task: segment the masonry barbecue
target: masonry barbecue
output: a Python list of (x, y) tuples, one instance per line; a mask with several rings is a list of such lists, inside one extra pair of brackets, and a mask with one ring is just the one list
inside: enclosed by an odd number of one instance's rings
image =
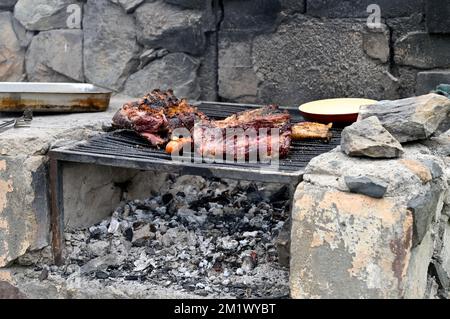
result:
[[(145, 139), (132, 132), (126, 131), (117, 131), (104, 134), (71, 146), (54, 149), (50, 151), (50, 176), (52, 195), (52, 218), (53, 246), (55, 261), (61, 264), (62, 258), (64, 223), (64, 219), (62, 171), (64, 162), (86, 163), (117, 167), (131, 168), (143, 170), (152, 170), (165, 171), (182, 175), (200, 175), (206, 177), (212, 177), (254, 181), (282, 183), (290, 185), (292, 190), (301, 182), (305, 168), (311, 159), (323, 153), (330, 151), (340, 144), (341, 128), (332, 128), (333, 137), (328, 144), (316, 140), (302, 141), (292, 141), (291, 150), (288, 157), (280, 160), (279, 169), (275, 170), (266, 164), (260, 163), (196, 163), (173, 161), (171, 155), (162, 150), (150, 147)], [(223, 119), (235, 113), (254, 108), (260, 108), (260, 105), (223, 103), (213, 102), (200, 102), (195, 105), (211, 119)], [(285, 108), (290, 112), (295, 123), (304, 121), (297, 109)]]

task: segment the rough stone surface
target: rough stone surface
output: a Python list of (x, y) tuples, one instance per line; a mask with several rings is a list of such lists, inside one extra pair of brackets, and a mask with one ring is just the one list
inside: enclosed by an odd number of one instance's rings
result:
[(126, 12), (129, 13), (133, 12), (136, 8), (142, 4), (146, 0), (111, 0), (113, 3), (121, 5)]
[(397, 158), (403, 154), (403, 149), (401, 145), (381, 124), (377, 117), (373, 116), (365, 119), (345, 128), (342, 133), (341, 148), (348, 156), (362, 156), (374, 158)]
[(277, 14), (281, 9), (281, 5), (280, 1), (274, 0), (246, 0), (244, 1), (236, 0), (223, 1), (224, 9), (224, 14), (221, 26), (221, 30), (227, 32), (233, 32), (251, 34), (255, 34), (274, 31), (278, 24)]
[(450, 15), (450, 3), (444, 1), (434, 0), (426, 0), (426, 14), (427, 30), (429, 33), (450, 34), (450, 24), (448, 18)]
[(164, 48), (172, 52), (184, 52), (196, 55), (203, 53), (206, 44), (203, 16), (202, 11), (186, 10), (182, 10), (176, 7), (168, 5), (163, 2), (155, 2), (153, 3), (145, 3), (136, 10), (136, 18), (138, 29), (138, 41), (146, 46), (154, 48)]
[(450, 56), (448, 53), (450, 49), (450, 36), (438, 35), (432, 35), (422, 32), (412, 32), (397, 41), (394, 46), (395, 48), (395, 61), (397, 64), (411, 66), (422, 69), (441, 68), (450, 67)]
[[(369, 16), (367, 9), (369, 5), (375, 2), (371, 0), (335, 1), (337, 0), (307, 0), (307, 13), (311, 15), (320, 17), (339, 18), (355, 17), (366, 18)], [(380, 6), (382, 17), (396, 17), (409, 16), (414, 13), (421, 12), (423, 5), (423, 0), (377, 0), (376, 4)]]
[(27, 53), (26, 64), (26, 68), (29, 80), (39, 82), (83, 82), (84, 78), (83, 74), (82, 59), (83, 54), (82, 50), (83, 36), (82, 31), (78, 30), (53, 30), (51, 31), (45, 31), (34, 37)]
[(379, 60), (383, 63), (388, 63), (390, 56), (390, 32), (386, 25), (383, 24), (381, 28), (375, 29), (371, 29), (367, 28), (367, 32), (364, 33), (363, 42), (363, 47), (365, 52), (371, 57)]
[[(428, 269), (435, 249), (436, 227), (439, 223), (446, 193), (448, 189), (447, 178), (443, 172), (447, 164), (430, 149), (418, 144), (404, 146), (403, 159), (377, 160), (347, 157), (339, 148), (313, 159), (306, 169), (303, 182), (298, 188), (294, 198), (293, 223), (291, 238), (291, 293), (293, 298), (425, 298), (429, 291)], [(373, 181), (383, 185), (386, 192), (381, 200), (360, 194), (350, 194), (352, 186), (348, 177)]]
[(12, 14), (8, 12), (0, 12), (0, 81), (21, 81), (24, 77), (24, 57), (25, 53), (21, 45), (20, 40), (14, 29), (13, 18)]
[(0, 299), (24, 299), (24, 294), (20, 292), (20, 290), (16, 287), (5, 281), (0, 281)]
[[(87, 138), (99, 132), (104, 122), (109, 123), (114, 113), (128, 98), (113, 100), (109, 112), (99, 113), (94, 117), (89, 114), (79, 114), (38, 116), (34, 118), (30, 128), (25, 128), (3, 132), (0, 145), (0, 268), (24, 254), (29, 250), (37, 250), (49, 244), (49, 226), (48, 181), (47, 160), (45, 156), (52, 145), (61, 144)], [(83, 179), (83, 172), (78, 172), (77, 178)], [(72, 206), (80, 207), (80, 203), (76, 204)], [(78, 188), (75, 193), (80, 194)], [(8, 120), (4, 116), (2, 120)], [(74, 183), (69, 179), (68, 183)], [(68, 216), (72, 215), (68, 212)]]
[(17, 1), (18, 0), (0, 0), (0, 10), (9, 10), (13, 8)]
[[(67, 11), (67, 7), (73, 4), (81, 5), (79, 1), (75, 0), (19, 0), (15, 6), (14, 13), (16, 19), (20, 21), (22, 25), (26, 27), (29, 30), (40, 31), (56, 29), (65, 29), (69, 27), (67, 21), (71, 13)], [(79, 29), (82, 26), (78, 26)]]
[(192, 9), (204, 9), (207, 5), (207, 0), (163, 0), (166, 2), (170, 4), (176, 5), (187, 8)]
[(86, 80), (91, 83), (116, 90), (120, 90), (129, 74), (133, 73), (138, 63), (137, 57), (139, 48), (136, 39), (136, 27), (132, 16), (127, 14), (118, 6), (107, 0), (89, 1), (84, 7), (84, 17), (83, 21), (84, 39), (84, 69)]
[(428, 278), (428, 271), (433, 254), (434, 248), (434, 239), (431, 231), (429, 231), (424, 238), (421, 244), (411, 250), (411, 256), (408, 269), (407, 278), (405, 286), (405, 294), (404, 298), (409, 299), (422, 299), (426, 297)]
[(417, 76), (417, 80), (416, 93), (418, 95), (426, 94), (436, 89), (437, 86), (441, 84), (450, 84), (450, 70), (444, 71), (429, 71), (419, 72)]
[(242, 102), (255, 102), (258, 91), (258, 81), (252, 63), (252, 46), (248, 41), (236, 42), (232, 41), (230, 38), (222, 37), (219, 46), (219, 65), (218, 74), (219, 78), (218, 82), (219, 90), (219, 95), (223, 98), (231, 100), (238, 100)]
[(177, 96), (198, 99), (201, 94), (197, 73), (200, 64), (197, 59), (183, 53), (172, 53), (150, 63), (143, 69), (130, 76), (125, 85), (124, 92), (128, 95), (138, 97), (144, 94), (151, 88), (159, 88), (163, 90), (172, 88)]
[(412, 216), (395, 198), (374, 199), (361, 195), (328, 190), (316, 186), (300, 184), (294, 197), (291, 264), (291, 297), (299, 298), (399, 298), (403, 296), (410, 256), (413, 223)]
[(298, 16), (280, 25), (275, 33), (257, 36), (252, 47), (254, 66), (258, 80), (258, 100), (294, 106), (300, 103), (325, 98), (333, 98), (337, 96), (379, 98), (388, 94), (393, 82), (387, 72), (389, 68), (366, 55), (363, 49), (363, 36), (365, 28), (365, 23), (361, 22), (338, 20), (331, 20), (326, 23), (320, 20)]
[(360, 110), (359, 121), (374, 116), (378, 117), (382, 125), (401, 143), (426, 139), (436, 132), (442, 122), (446, 120), (450, 111), (450, 100), (445, 97), (435, 94), (429, 94), (427, 95), (394, 101), (382, 101), (376, 104), (367, 106), (362, 106)]
[[(144, 199), (150, 192), (158, 192), (164, 184), (166, 180), (166, 174), (160, 174), (153, 172), (142, 172), (130, 169), (115, 169), (108, 167), (104, 167), (93, 165), (76, 165), (67, 164), (64, 170), (64, 180), (65, 196), (64, 200), (65, 212), (65, 224), (68, 229), (78, 229), (85, 228), (100, 222), (105, 218), (111, 215), (125, 195), (134, 199)], [(122, 185), (127, 185), (127, 189), (124, 189)]]
[(345, 176), (344, 179), (347, 186), (352, 193), (356, 193), (364, 195), (375, 198), (382, 198), (385, 194), (388, 188), (388, 184), (380, 179), (371, 177), (363, 176), (354, 177), (350, 176)]

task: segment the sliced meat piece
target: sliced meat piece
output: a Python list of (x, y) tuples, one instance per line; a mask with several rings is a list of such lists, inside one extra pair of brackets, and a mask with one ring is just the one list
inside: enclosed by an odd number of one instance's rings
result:
[(330, 131), (334, 124), (331, 123), (327, 125), (322, 124), (318, 123), (308, 122), (304, 122), (302, 123), (296, 124), (292, 126), (292, 139), (297, 140), (317, 139), (327, 141), (325, 142), (330, 142), (332, 138), (332, 132)]
[[(267, 157), (275, 157), (276, 153), (272, 148), (272, 145), (279, 144), (279, 158), (285, 158), (288, 154), (290, 149), (291, 139), (291, 133), (290, 114), (286, 111), (281, 111), (277, 106), (271, 105), (263, 108), (241, 112), (219, 121), (203, 121), (195, 125), (194, 130), (194, 142), (197, 152), (204, 157), (214, 158), (231, 157), (235, 159), (252, 159), (263, 150), (267, 150)], [(278, 134), (271, 137), (271, 129), (275, 129)], [(276, 137), (276, 141), (271, 139)]]

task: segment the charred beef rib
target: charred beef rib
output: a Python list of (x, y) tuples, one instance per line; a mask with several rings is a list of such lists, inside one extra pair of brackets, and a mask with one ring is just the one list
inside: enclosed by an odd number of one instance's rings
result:
[(184, 99), (179, 100), (174, 95), (172, 90), (165, 91), (155, 90), (137, 101), (127, 103), (117, 112), (113, 118), (113, 127), (119, 129), (128, 129), (136, 132), (147, 139), (153, 146), (160, 146), (166, 144), (170, 140), (173, 130), (180, 128), (192, 129), (197, 121), (207, 121), (206, 115), (201, 112), (196, 108), (192, 106)]
[[(194, 130), (194, 142), (197, 152), (205, 157), (216, 158), (226, 154), (234, 154), (234, 159), (241, 158), (248, 159), (251, 153), (257, 154), (260, 160), (261, 150), (265, 150), (267, 157), (272, 157), (278, 154), (280, 158), (285, 158), (289, 153), (291, 142), (291, 115), (286, 111), (281, 111), (276, 105), (270, 105), (263, 108), (241, 112), (222, 120), (217, 121), (203, 120), (195, 125)], [(279, 145), (279, 152), (275, 152), (272, 148), (273, 145)], [(276, 134), (272, 134), (271, 129), (275, 129)], [(236, 136), (232, 131), (236, 131)], [(238, 136), (240, 131), (242, 136)], [(261, 132), (267, 132), (262, 135)]]

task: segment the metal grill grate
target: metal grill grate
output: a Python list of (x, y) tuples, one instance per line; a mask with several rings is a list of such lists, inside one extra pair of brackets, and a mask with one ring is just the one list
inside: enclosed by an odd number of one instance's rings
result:
[[(145, 139), (130, 131), (118, 131), (104, 134), (72, 147), (53, 150), (60, 159), (71, 161), (97, 163), (108, 165), (148, 169), (146, 163), (158, 169), (157, 164), (163, 169), (164, 164), (169, 164), (166, 170), (178, 172), (182, 166), (182, 173), (199, 173), (205, 175), (210, 175), (198, 170), (205, 169), (212, 172), (211, 176), (224, 177), (236, 178), (240, 177), (255, 180), (287, 182), (301, 178), (304, 169), (313, 158), (334, 148), (339, 145), (341, 137), (341, 129), (334, 127), (332, 141), (328, 144), (318, 141), (293, 141), (288, 158), (280, 160), (279, 170), (275, 172), (264, 171), (268, 164), (256, 163), (221, 163), (209, 164), (205, 163), (199, 164), (173, 162), (170, 155), (163, 150), (159, 150), (149, 146)], [(244, 111), (251, 107), (259, 107), (252, 105), (233, 104), (223, 103), (209, 103), (199, 103), (198, 108), (212, 119), (221, 119), (237, 112)], [(294, 123), (304, 121), (298, 111), (289, 109)]]

